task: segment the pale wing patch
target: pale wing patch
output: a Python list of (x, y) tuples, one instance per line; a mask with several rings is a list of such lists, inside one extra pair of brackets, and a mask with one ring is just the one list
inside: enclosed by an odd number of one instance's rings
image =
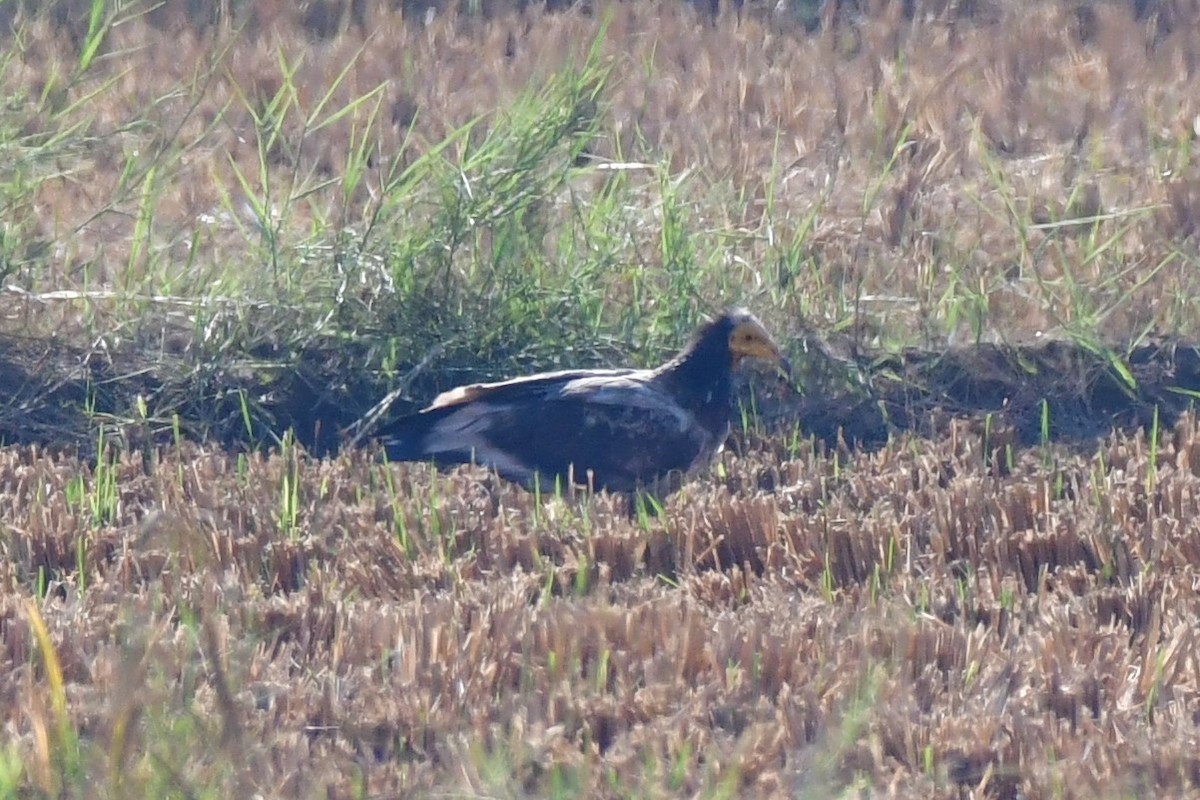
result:
[(696, 423), (691, 415), (670, 398), (646, 383), (651, 373), (646, 370), (617, 378), (581, 378), (567, 383), (559, 393), (562, 398), (572, 398), (591, 404), (652, 411), (673, 419), (678, 430), (683, 431)]
[(441, 408), (470, 402), (487, 393), (489, 384), (471, 384), (457, 387), (439, 394), (425, 410), (433, 410)]
[(519, 389), (534, 383), (552, 384), (557, 381), (580, 380), (594, 381), (602, 383), (621, 378), (638, 371), (626, 369), (614, 370), (563, 370), (537, 374), (499, 382), (467, 384), (440, 393), (424, 411), (434, 410), (469, 403), (505, 389)]
[(572, 379), (564, 384), (561, 391), (563, 395), (578, 395), (603, 389), (626, 391), (635, 390), (647, 391), (647, 384), (654, 373), (648, 370), (622, 370), (583, 375)]

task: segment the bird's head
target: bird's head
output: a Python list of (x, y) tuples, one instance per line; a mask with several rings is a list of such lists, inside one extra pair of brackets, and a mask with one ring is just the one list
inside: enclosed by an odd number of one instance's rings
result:
[(738, 367), (743, 359), (749, 358), (767, 361), (777, 366), (779, 370), (790, 376), (791, 366), (779, 347), (760, 321), (751, 313), (743, 309), (733, 309), (722, 315), (728, 322), (728, 346), (734, 368)]

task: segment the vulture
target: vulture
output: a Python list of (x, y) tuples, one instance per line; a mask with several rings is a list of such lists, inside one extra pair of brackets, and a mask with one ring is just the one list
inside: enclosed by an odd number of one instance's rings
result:
[(729, 433), (732, 407), (732, 372), (746, 359), (763, 359), (790, 374), (790, 366), (773, 339), (757, 318), (744, 309), (729, 309), (702, 325), (681, 352), (656, 369), (585, 369), (547, 372), (500, 382), (465, 385), (442, 393), (425, 409), (386, 424), (376, 435), (390, 461), (429, 461), (441, 466), (469, 463), (487, 466), (504, 478), (532, 489), (564, 488), (570, 483), (621, 493), (644, 491), (661, 496), (679, 487), (684, 476), (710, 463)]

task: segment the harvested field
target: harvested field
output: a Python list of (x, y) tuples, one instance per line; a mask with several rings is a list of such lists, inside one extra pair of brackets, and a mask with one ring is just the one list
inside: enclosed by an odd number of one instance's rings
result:
[[(10, 751), (43, 792), (92, 774), (108, 796), (164, 796), (206, 786), (216, 796), (835, 796), (851, 790), (911, 797), (1178, 797), (1198, 790), (1196, 715), (1200, 686), (1196, 646), (1200, 432), (1189, 418), (1153, 447), (1142, 436), (1114, 436), (1090, 459), (1055, 451), (992, 449), (962, 425), (938, 441), (903, 439), (873, 454), (763, 444), (722, 460), (718, 477), (693, 482), (668, 502), (662, 518), (629, 519), (606, 498), (535, 499), (476, 468), (441, 476), (422, 466), (381, 466), (365, 455), (313, 462), (297, 450), (237, 459), (191, 446), (96, 467), (26, 448), (8, 448), (0, 467), (5, 529), (3, 584), (38, 589), (40, 602), (17, 590), (3, 597), (3, 696)], [(62, 674), (58, 684), (33, 631), (44, 623)]]
[[(1199, 11), (1191, 0), (970, 2), (590, 3), (555, 14), (556, 3), (264, 2), (12, 2), (0, 11), (0, 623), (0, 797), (56, 797), (740, 797), (1069, 798), (1200, 797), (1200, 659), (1195, 641), (1200, 563), (1200, 350)], [(610, 496), (534, 496), (481, 470), (387, 464), (356, 424), (387, 395), (401, 414), (453, 385), (552, 368), (660, 363), (704, 314), (729, 303), (752, 307), (800, 369), (801, 395), (744, 376), (733, 439), (717, 464), (647, 515)]]

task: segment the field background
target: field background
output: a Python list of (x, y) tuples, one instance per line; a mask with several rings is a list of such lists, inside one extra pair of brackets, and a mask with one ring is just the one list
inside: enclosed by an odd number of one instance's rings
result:
[[(1193, 2), (744, 3), (594, 3), (560, 9), (499, 3), (21, 3), (0, 3), (0, 584), (0, 795), (16, 797), (526, 797), (1097, 797), (1200, 796), (1200, 663), (1196, 651), (1200, 430), (1190, 411), (1200, 386), (1197, 352), (1200, 94), (1200, 8)], [(736, 302), (758, 312), (800, 368), (800, 396), (745, 375), (737, 434), (718, 464), (669, 499), (662, 515), (629, 517), (607, 497), (535, 497), (478, 470), (382, 464), (370, 442), (370, 415), (404, 413), (456, 383), (570, 365), (658, 364), (709, 311)]]

